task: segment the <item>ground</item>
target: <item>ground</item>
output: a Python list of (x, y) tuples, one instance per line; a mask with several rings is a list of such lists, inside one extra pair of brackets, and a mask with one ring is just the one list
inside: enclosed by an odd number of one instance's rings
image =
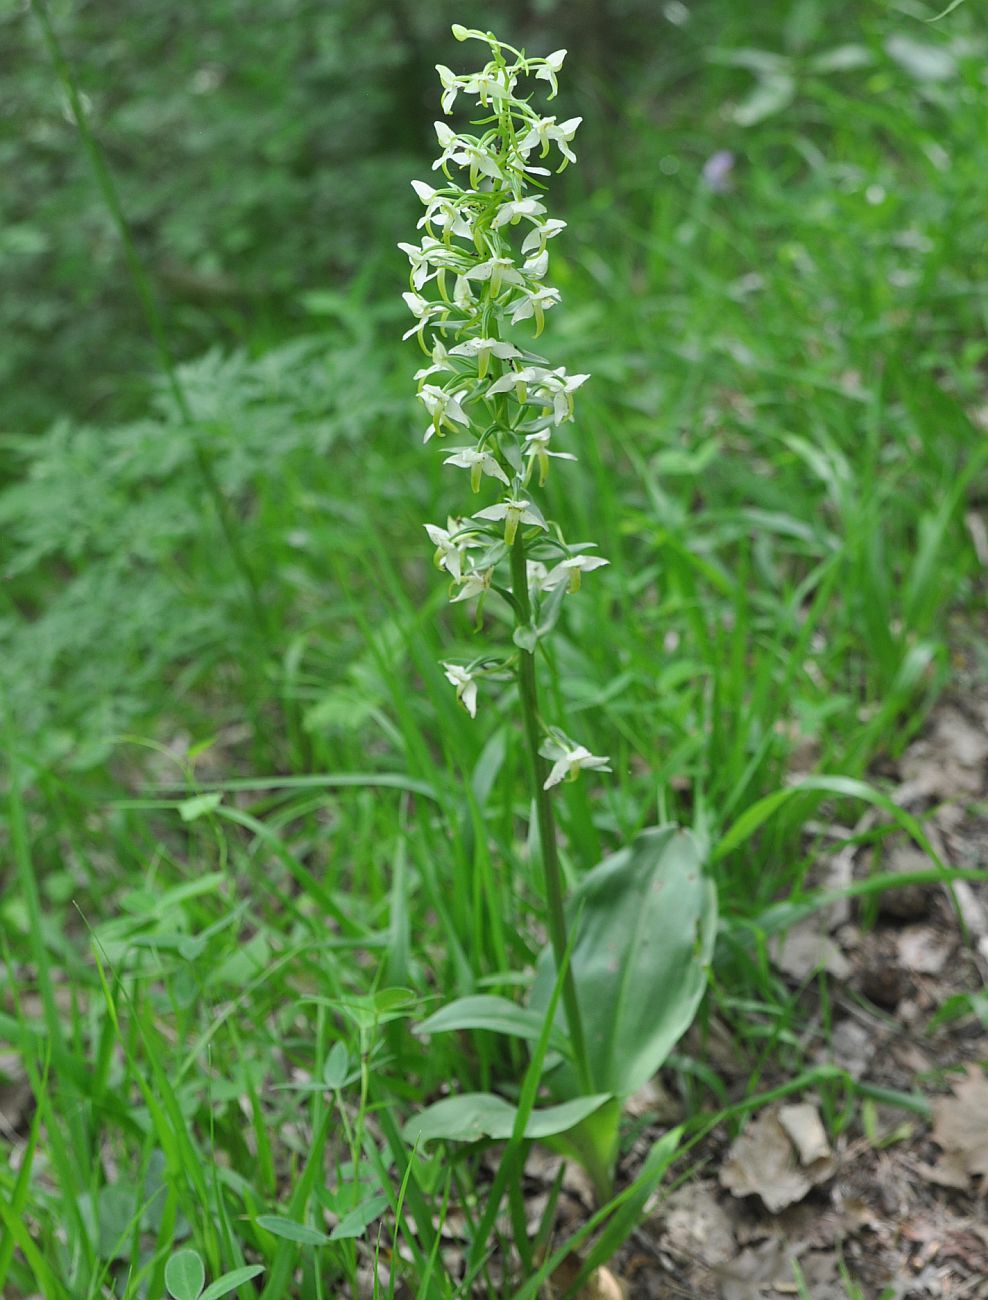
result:
[[(670, 1194), (663, 1192), (615, 1268), (634, 1300), (673, 1296), (733, 1300), (803, 1295), (823, 1300), (851, 1295), (896, 1298), (988, 1296), (988, 999), (988, 885), (958, 882), (953, 899), (947, 886), (906, 886), (879, 896), (874, 921), (862, 906), (836, 905), (801, 925), (775, 953), (775, 962), (803, 990), (807, 1060), (837, 1064), (862, 1084), (927, 1099), (929, 1116), (871, 1099), (856, 1106), (853, 1120), (832, 1143), (818, 1120), (819, 1093), (798, 1094), (752, 1117), (735, 1141), (722, 1125), (691, 1153), (692, 1175)], [(920, 818), (943, 861), (958, 868), (984, 868), (988, 852), (988, 688), (960, 662), (956, 687), (941, 700), (919, 738), (882, 773), (894, 783), (892, 798)], [(868, 843), (840, 851), (822, 866), (820, 883), (832, 886), (850, 873), (859, 880), (875, 869)], [(881, 846), (879, 870), (913, 870), (926, 861), (902, 838)], [(731, 1036), (723, 1033), (715, 1068), (740, 1089), (748, 1065), (731, 1057)], [(813, 971), (828, 966), (826, 1006)], [(658, 1094), (668, 1124), (677, 1111), (669, 1094)], [(761, 1080), (765, 1089), (786, 1081), (770, 1075)], [(642, 1135), (642, 1146), (660, 1130), (655, 1125)], [(878, 819), (869, 813), (857, 835)]]

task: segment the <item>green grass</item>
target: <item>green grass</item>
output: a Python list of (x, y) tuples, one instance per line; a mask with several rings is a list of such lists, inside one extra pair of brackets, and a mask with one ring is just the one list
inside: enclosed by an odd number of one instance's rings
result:
[[(529, 1057), (506, 1038), (440, 1035), (425, 1047), (410, 1028), (446, 999), (483, 990), (515, 996), (545, 938), (512, 690), (488, 699), (475, 724), (457, 708), (437, 661), (473, 644), (469, 617), (447, 607), (421, 526), (458, 507), (453, 485), (414, 437), (413, 347), (400, 348), (402, 260), (382, 244), (370, 253), (394, 294), (369, 296), (363, 281), (314, 307), (310, 331), (267, 350), (215, 351), (178, 369), (194, 431), (164, 384), (137, 419), (107, 427), (67, 417), (41, 436), (5, 437), (14, 479), (0, 497), (6, 568), (0, 680), (8, 743), (1, 899), (0, 1070), (29, 1082), (35, 1105), (0, 1154), (0, 1291), (12, 1297), (161, 1296), (171, 1253), (196, 1248), (211, 1279), (254, 1263), (266, 1271), (236, 1294), (321, 1300), (380, 1264), (380, 1294), (463, 1295), (443, 1263), (440, 1225), (455, 1220), (477, 1281), (498, 1295), (496, 1247), (509, 1228), (488, 1209), (476, 1150), (409, 1151), (401, 1123), (443, 1090), (518, 1085)], [(983, 400), (988, 164), (984, 41), (964, 7), (933, 28), (904, 7), (841, 6), (843, 26), (825, 23), (825, 6), (765, 6), (764, 31), (736, 6), (710, 5), (665, 40), (611, 122), (590, 122), (585, 174), (570, 181), (556, 276), (565, 301), (545, 337), (554, 359), (593, 374), (579, 401), (579, 469), (549, 488), (553, 513), (612, 560), (566, 613), (545, 680), (557, 716), (615, 768), (604, 783), (567, 787), (558, 801), (564, 868), (572, 881), (640, 828), (667, 817), (698, 825), (716, 842), (759, 800), (784, 786), (794, 763), (856, 779), (912, 738), (951, 671), (946, 617), (976, 595), (979, 566), (962, 518), (988, 463), (984, 430), (971, 417)], [(800, 1004), (770, 970), (764, 948), (777, 901), (800, 892), (820, 845), (803, 830), (825, 793), (794, 796), (716, 865), (724, 925), (704, 1018), (716, 1011), (735, 1036), (756, 1096), (766, 1073), (801, 1079)], [(729, 116), (756, 83), (752, 73), (709, 54), (756, 46), (802, 59), (793, 103), (747, 129)], [(273, 637), (259, 638), (195, 462), (204, 444), (262, 593)], [(737, 1104), (703, 1060), (676, 1057), (671, 1072), (691, 1111)], [(902, 37), (955, 60), (949, 79), (923, 80), (887, 52)], [(736, 152), (732, 191), (713, 194), (699, 180), (704, 159), (723, 147)], [(868, 65), (823, 75), (803, 55), (855, 42)], [(820, 1081), (836, 1124), (854, 1098), (838, 1078)], [(318, 1245), (330, 1211), (355, 1233)], [(505, 1185), (507, 1219), (525, 1211)], [(828, 795), (836, 820), (852, 804)]]

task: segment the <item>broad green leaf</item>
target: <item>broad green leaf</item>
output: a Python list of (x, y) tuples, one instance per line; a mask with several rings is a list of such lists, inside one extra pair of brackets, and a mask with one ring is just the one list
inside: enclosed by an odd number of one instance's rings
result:
[(326, 1244), (331, 1240), (327, 1234), (293, 1220), (273, 1215), (258, 1216), (255, 1222), (262, 1228), (273, 1235), (302, 1245), (321, 1246)]
[(198, 1300), (219, 1300), (244, 1283), (260, 1275), (265, 1271), (262, 1265), (249, 1265), (228, 1272), (207, 1287), (202, 1293)]
[[(511, 1137), (517, 1108), (501, 1097), (487, 1093), (472, 1093), (442, 1100), (408, 1121), (401, 1134), (410, 1144), (441, 1139), (470, 1142), (488, 1138), (505, 1141)], [(524, 1133), (525, 1138), (538, 1139), (569, 1131), (610, 1098), (609, 1094), (601, 1094), (576, 1098), (563, 1104), (532, 1111)]]
[(566, 1132), (544, 1138), (545, 1145), (550, 1149), (580, 1164), (590, 1175), (600, 1201), (607, 1201), (613, 1193), (614, 1173), (619, 1152), (620, 1135), (621, 1103), (615, 1097)]
[(332, 1231), (331, 1240), (337, 1240), (355, 1238), (363, 1235), (369, 1225), (382, 1215), (390, 1203), (389, 1197), (383, 1193), (378, 1193), (363, 1202), (341, 1220)]
[(189, 1249), (178, 1252), (169, 1259), (165, 1268), (165, 1285), (173, 1300), (198, 1300), (205, 1282), (205, 1271), (202, 1259), (196, 1251)]
[(394, 1020), (410, 1016), (418, 1000), (415, 993), (405, 988), (396, 987), (383, 989), (369, 995), (354, 995), (332, 999), (314, 995), (300, 999), (304, 1003), (334, 1007), (344, 1012), (359, 1028), (367, 1030)]
[(405, 1012), (417, 1002), (417, 996), (411, 989), (396, 987), (390, 987), (377, 991), (372, 997), (372, 1001), (375, 1008), (381, 1015), (388, 1015), (398, 1011)]
[(341, 1088), (346, 1080), (349, 1067), (349, 1056), (347, 1048), (343, 1041), (337, 1041), (329, 1053), (323, 1067), (323, 1081), (326, 1087), (335, 1090)]
[[(416, 1028), (419, 1034), (433, 1034), (462, 1030), (484, 1030), (518, 1037), (537, 1042), (544, 1024), (544, 1016), (538, 1012), (518, 1005), (503, 997), (491, 995), (474, 995), (458, 999), (437, 1011)], [(549, 1043), (555, 1050), (570, 1054), (569, 1042), (558, 1028), (553, 1028)]]
[[(696, 838), (688, 831), (668, 826), (643, 831), (633, 842), (594, 868), (578, 885), (567, 906), (571, 925), (578, 926), (570, 964), (580, 1005), (594, 1086), (622, 1097), (643, 1085), (658, 1069), (691, 1022), (705, 991), (716, 926), (716, 898), (713, 885), (703, 874), (703, 854)], [(547, 948), (540, 957), (530, 1003), (536, 1011), (547, 1006), (555, 976), (552, 952)], [(575, 1096), (578, 1087), (573, 1069), (566, 1063), (549, 1077), (558, 1096)]]
[(128, 1240), (133, 1230), (137, 1200), (134, 1188), (121, 1182), (101, 1188), (97, 1201), (99, 1253), (103, 1259), (124, 1258), (129, 1250)]
[(220, 792), (210, 792), (195, 796), (182, 801), (177, 807), (182, 821), (189, 823), (215, 810), (221, 804), (222, 796)]

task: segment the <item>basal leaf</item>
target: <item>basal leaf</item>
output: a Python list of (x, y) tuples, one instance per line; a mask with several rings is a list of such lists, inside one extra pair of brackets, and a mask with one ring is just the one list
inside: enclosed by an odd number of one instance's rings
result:
[[(644, 831), (632, 843), (594, 868), (579, 884), (568, 905), (570, 922), (578, 928), (570, 964), (581, 1009), (594, 1086), (620, 1096), (632, 1093), (654, 1074), (692, 1021), (704, 993), (715, 934), (716, 900), (713, 885), (703, 874), (703, 852), (692, 833), (669, 825)], [(529, 1005), (537, 1012), (547, 1006), (556, 974), (550, 948), (541, 954)], [(573, 1069), (565, 1064), (550, 1076), (556, 1095), (573, 1096), (579, 1091)]]
[[(543, 1028), (544, 1016), (538, 1012), (518, 1005), (503, 997), (490, 995), (474, 995), (458, 999), (443, 1007), (425, 1020), (416, 1030), (422, 1034), (434, 1034), (469, 1029), (490, 1031), (537, 1041)], [(556, 1050), (568, 1055), (570, 1045), (558, 1028), (553, 1030), (549, 1044)]]

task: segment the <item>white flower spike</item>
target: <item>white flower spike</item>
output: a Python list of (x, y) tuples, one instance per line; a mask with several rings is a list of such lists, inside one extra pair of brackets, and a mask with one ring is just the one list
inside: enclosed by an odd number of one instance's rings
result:
[[(553, 461), (576, 461), (574, 454), (552, 447), (557, 428), (574, 420), (574, 397), (588, 379), (533, 353), (528, 338), (542, 334), (546, 313), (560, 303), (560, 293), (550, 282), (550, 245), (566, 224), (548, 214), (543, 186), (531, 194), (532, 177), (551, 174), (536, 163), (558, 153), (561, 169), (577, 159), (571, 145), (582, 119), (539, 115), (531, 92), (543, 82), (554, 99), (566, 52), (560, 49), (543, 58), (530, 58), (483, 32), (456, 26), (457, 39), (482, 41), (492, 56), (481, 70), (462, 74), (438, 64), (442, 114), (451, 115), (463, 95), (477, 106), (472, 125), (461, 131), (441, 120), (434, 124), (440, 153), (432, 168), (440, 184), (412, 183), (422, 207), (420, 243), (401, 243), (410, 263), (410, 289), (404, 296), (415, 322), (405, 337), (417, 336), (429, 359), (416, 373), (418, 395), (430, 416), (425, 443), (454, 429), (465, 444), (448, 449), (443, 464), (468, 471), (472, 493), (498, 487), (501, 497), (466, 519), (449, 518), (446, 528), (426, 524), (436, 566), (451, 577), (451, 603), (477, 601), (477, 632), (488, 594), (506, 598), (515, 615), (514, 638), (500, 658), (484, 655), (481, 675), (515, 670), (530, 737), (540, 728), (534, 680), (535, 649), (559, 616), (561, 594), (579, 592), (582, 577), (609, 564), (586, 544), (568, 545), (557, 522), (546, 520), (537, 497)], [(550, 728), (541, 749), (531, 741), (540, 784), (547, 791), (585, 770), (610, 771), (609, 761)], [(478, 671), (446, 660), (441, 664), (461, 706), (475, 718), (478, 704)]]

